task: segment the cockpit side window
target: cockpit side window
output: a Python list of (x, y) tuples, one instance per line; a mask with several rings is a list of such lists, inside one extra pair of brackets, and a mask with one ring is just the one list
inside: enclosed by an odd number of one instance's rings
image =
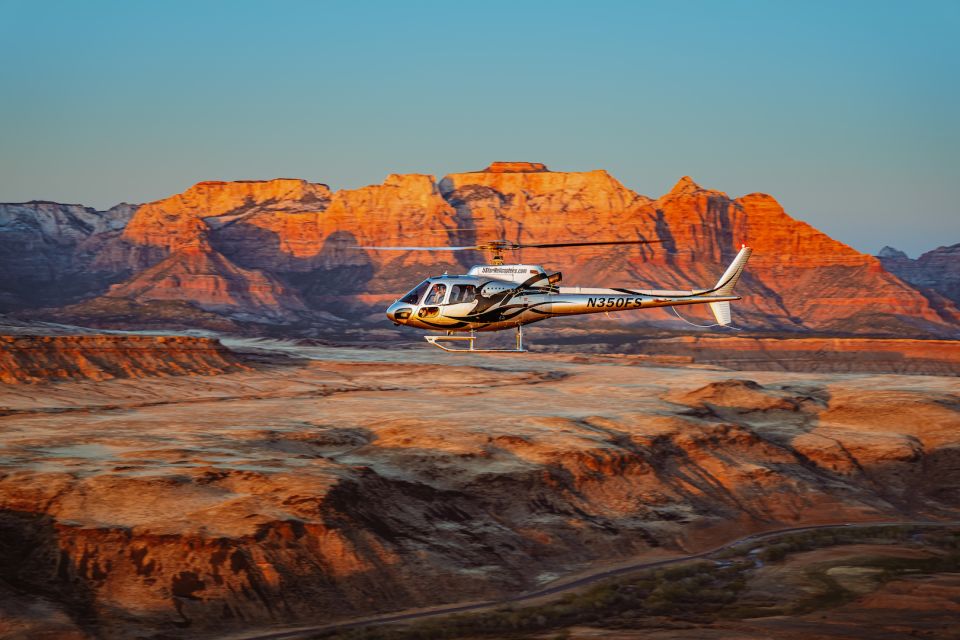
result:
[(418, 303), (429, 286), (430, 282), (428, 280), (423, 282), (414, 289), (412, 290), (400, 300), (403, 303), (415, 305)]
[(450, 300), (450, 304), (463, 303), (467, 303), (475, 301), (476, 297), (474, 285), (454, 285), (452, 289)]
[(424, 302), (425, 305), (438, 305), (443, 303), (447, 290), (446, 284), (440, 283), (436, 283), (433, 287)]

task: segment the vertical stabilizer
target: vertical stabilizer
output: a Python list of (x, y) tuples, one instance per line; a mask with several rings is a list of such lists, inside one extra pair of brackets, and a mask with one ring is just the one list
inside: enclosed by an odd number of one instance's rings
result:
[[(715, 289), (710, 293), (720, 296), (730, 296), (741, 275), (752, 252), (751, 248), (743, 245), (741, 249), (731, 264), (717, 283)], [(731, 322), (731, 309), (728, 301), (710, 303), (709, 306), (715, 317), (718, 324), (722, 326), (728, 326)]]
[(744, 245), (723, 275), (717, 283), (712, 293), (716, 295), (732, 295), (732, 292), (740, 277), (752, 252), (752, 249)]

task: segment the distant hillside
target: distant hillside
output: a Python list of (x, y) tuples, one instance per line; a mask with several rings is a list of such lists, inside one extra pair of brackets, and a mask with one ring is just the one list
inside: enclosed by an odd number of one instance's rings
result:
[(949, 246), (943, 246), (923, 254), (918, 259), (910, 259), (905, 253), (886, 246), (878, 255), (885, 269), (912, 285), (920, 289), (935, 292), (947, 298), (956, 305), (960, 305), (960, 243)]

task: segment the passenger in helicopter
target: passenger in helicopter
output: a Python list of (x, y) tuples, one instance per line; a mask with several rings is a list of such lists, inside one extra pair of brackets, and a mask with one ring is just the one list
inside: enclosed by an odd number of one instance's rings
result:
[(475, 299), (475, 285), (454, 285), (450, 297), (450, 304), (473, 302)]

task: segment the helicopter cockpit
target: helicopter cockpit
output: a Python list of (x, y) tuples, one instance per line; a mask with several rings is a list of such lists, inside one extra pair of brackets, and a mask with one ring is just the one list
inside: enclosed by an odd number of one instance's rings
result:
[[(455, 310), (457, 314), (466, 313), (476, 300), (476, 284), (472, 281), (461, 281), (442, 279), (426, 279), (393, 304), (387, 311), (388, 318), (397, 323), (403, 323), (415, 314), (417, 318), (433, 318), (441, 315), (442, 307), (458, 306)], [(470, 305), (466, 309), (459, 305)]]
[(400, 299), (397, 301), (406, 304), (417, 305), (432, 282), (429, 279), (422, 282)]
[(434, 305), (470, 303), (476, 300), (476, 285), (471, 282), (453, 282), (435, 281), (427, 279), (397, 301), (400, 303), (414, 305), (422, 304), (427, 306)]

